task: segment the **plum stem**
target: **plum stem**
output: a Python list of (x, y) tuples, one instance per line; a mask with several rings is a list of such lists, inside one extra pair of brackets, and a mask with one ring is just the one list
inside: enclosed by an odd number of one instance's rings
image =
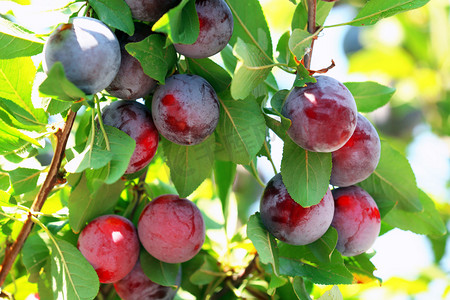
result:
[(270, 149), (269, 149), (267, 141), (264, 141), (264, 147), (266, 151), (268, 154), (268, 159), (271, 164), (272, 168), (273, 168), (274, 174), (277, 174), (278, 172), (275, 165), (270, 152)]
[[(32, 212), (39, 212), (44, 204), (49, 194), (57, 183), (60, 175), (59, 170), (63, 159), (65, 155), (65, 149), (76, 115), (76, 111), (69, 110), (64, 127), (55, 132), (57, 142), (53, 157), (47, 176), (36, 197), (30, 209)], [(29, 213), (27, 218), (17, 238), (12, 245), (8, 246), (5, 250), (4, 258), (1, 266), (0, 267), (0, 286), (3, 285), (12, 266), (30, 233), (34, 224), (33, 219), (32, 221), (33, 214)]]
[[(307, 0), (308, 14), (308, 23), (307, 28), (309, 33), (314, 34), (316, 31), (316, 12), (317, 4), (316, 0)], [(312, 54), (314, 43), (314, 39), (312, 39), (310, 50), (305, 56), (304, 58), (305, 66), (306, 69), (310, 69), (311, 64)]]

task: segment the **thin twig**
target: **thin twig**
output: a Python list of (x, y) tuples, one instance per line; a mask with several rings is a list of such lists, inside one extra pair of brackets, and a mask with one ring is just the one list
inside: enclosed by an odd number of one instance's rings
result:
[[(35, 212), (39, 212), (48, 196), (58, 181), (59, 171), (64, 155), (67, 142), (76, 116), (76, 112), (70, 110), (67, 116), (67, 120), (63, 129), (58, 130), (55, 134), (57, 141), (55, 152), (47, 176), (36, 197), (31, 207), (31, 211)], [(15, 260), (33, 227), (32, 214), (30, 213), (21, 230), (15, 242), (10, 246), (6, 248), (3, 262), (0, 268), (0, 286), (3, 285), (10, 270)]]
[[(257, 253), (252, 261), (249, 264), (241, 275), (236, 278), (231, 277), (231, 276), (228, 278), (224, 280), (231, 282), (231, 286), (238, 287), (242, 284), (247, 277), (256, 269), (257, 269), (257, 264), (256, 264), (258, 257)], [(221, 299), (222, 299), (224, 295), (226, 295), (231, 289), (229, 285), (224, 285), (224, 287), (219, 291), (211, 296), (210, 300)]]

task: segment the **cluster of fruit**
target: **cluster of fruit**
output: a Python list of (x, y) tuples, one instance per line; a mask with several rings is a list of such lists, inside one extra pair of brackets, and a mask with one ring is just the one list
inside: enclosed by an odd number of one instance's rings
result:
[[(125, 44), (141, 41), (153, 33), (147, 23), (135, 22), (135, 34), (131, 36), (118, 31), (114, 33), (101, 21), (88, 17), (75, 17), (70, 23), (59, 26), (45, 44), (43, 67), (47, 74), (57, 61), (63, 65), (67, 79), (88, 95), (106, 90), (110, 95), (119, 99), (104, 107), (101, 116), (104, 124), (118, 128), (135, 140), (136, 146), (125, 174), (130, 174), (140, 171), (148, 165), (157, 151), (160, 134), (170, 141), (182, 145), (196, 145), (213, 133), (219, 120), (219, 103), (216, 93), (210, 84), (199, 75), (175, 74), (166, 78), (165, 84), (158, 86), (157, 81), (145, 74), (139, 61), (125, 50)], [(193, 202), (175, 195), (162, 195), (152, 200), (142, 211), (136, 228), (132, 222), (120, 215), (103, 215), (91, 221), (80, 233), (77, 247), (95, 269), (101, 283), (113, 283), (119, 296), (124, 299), (172, 299), (176, 291), (169, 287), (161, 286), (153, 282), (144, 274), (139, 261), (140, 244), (155, 258), (166, 263), (182, 263), (192, 258), (200, 251), (205, 239), (205, 226), (201, 212)], [(192, 44), (174, 44), (176, 51), (184, 56), (194, 58), (205, 58), (220, 52), (227, 44), (233, 32), (233, 16), (224, 0), (197, 0), (195, 4), (200, 26), (197, 41)], [(147, 1), (127, 0), (134, 19), (153, 22), (182, 1)], [(133, 100), (145, 97), (153, 92), (151, 112), (145, 105)]]
[[(71, 23), (62, 25), (51, 35), (44, 48), (44, 69), (47, 73), (57, 61), (62, 63), (67, 78), (85, 93), (94, 94), (105, 89), (110, 95), (119, 99), (104, 107), (101, 118), (104, 124), (120, 129), (136, 141), (136, 146), (125, 174), (137, 173), (148, 165), (157, 151), (160, 134), (169, 141), (186, 146), (199, 144), (214, 132), (219, 120), (219, 102), (213, 87), (201, 76), (185, 74), (169, 74), (163, 86), (145, 73), (139, 61), (126, 51), (125, 44), (141, 41), (154, 33), (146, 23), (136, 22), (134, 36), (119, 32), (114, 33), (101, 21), (87, 17), (76, 17)], [(282, 114), (293, 122), (287, 133), (292, 140), (306, 151), (332, 152), (332, 168), (330, 184), (339, 187), (328, 191), (318, 205), (302, 207), (290, 197), (279, 173), (269, 181), (261, 199), (260, 210), (262, 220), (269, 232), (282, 241), (296, 245), (308, 244), (320, 238), (330, 226), (335, 227), (338, 233), (338, 249), (343, 255), (350, 256), (365, 252), (373, 243), (380, 231), (380, 215), (376, 204), (369, 194), (355, 184), (365, 179), (376, 169), (380, 156), (380, 141), (374, 126), (363, 116), (358, 114), (353, 96), (343, 84), (327, 76), (316, 76), (317, 82), (292, 90), (284, 103)], [(156, 285), (145, 276), (139, 263), (140, 244), (155, 258), (168, 263), (180, 263), (189, 260), (199, 252), (205, 239), (204, 221), (198, 208), (190, 201), (174, 195), (163, 195), (152, 200), (141, 213), (137, 228), (126, 218), (115, 215), (104, 215), (93, 220), (79, 233), (78, 248), (95, 269), (101, 283), (114, 283), (118, 294), (125, 299), (139, 299), (145, 294), (131, 295), (137, 291), (152, 293), (161, 292), (173, 296), (174, 290)], [(227, 44), (233, 32), (233, 16), (224, 0), (196, 0), (195, 5), (199, 20), (199, 36), (194, 44), (173, 44), (177, 52), (190, 58), (205, 58), (220, 52)], [(153, 22), (181, 1), (149, 1), (127, 0), (134, 18), (146, 22)], [(153, 93), (151, 109), (134, 100), (145, 97)], [(130, 287), (137, 282), (148, 287), (138, 289)]]
[(205, 226), (201, 212), (193, 202), (187, 199), (181, 199), (176, 195), (162, 195), (154, 199), (146, 205), (139, 218), (137, 229), (131, 221), (119, 215), (103, 215), (91, 221), (80, 233), (77, 246), (80, 251), (94, 268), (101, 283), (113, 283), (118, 294), (123, 299), (155, 299), (163, 294), (164, 296), (172, 299), (176, 291), (170, 287), (161, 286), (151, 281), (144, 273), (139, 263), (140, 243), (150, 255), (161, 261), (169, 263), (180, 263), (190, 260), (200, 251), (205, 239)]
[(269, 232), (280, 240), (293, 245), (306, 245), (319, 239), (328, 229), (331, 224), (338, 232), (337, 248), (344, 256), (354, 256), (367, 251), (373, 244), (380, 231), (380, 214), (374, 199), (364, 190), (354, 184), (364, 180), (375, 170), (380, 158), (381, 145), (377, 131), (367, 119), (357, 112), (355, 101), (351, 93), (342, 83), (328, 76), (316, 76), (317, 82), (294, 88), (287, 97), (281, 113), (293, 122), (287, 133), (293, 141), (307, 151), (322, 152), (332, 152), (332, 166), (330, 184), (339, 187), (328, 191), (319, 203), (310, 207), (303, 207), (292, 199), (283, 183), (281, 174), (275, 175), (266, 186), (260, 202), (260, 212), (263, 223)]

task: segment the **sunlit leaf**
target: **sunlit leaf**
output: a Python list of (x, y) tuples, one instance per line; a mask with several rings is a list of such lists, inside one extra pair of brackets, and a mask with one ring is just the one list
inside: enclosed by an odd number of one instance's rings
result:
[(234, 99), (245, 99), (251, 92), (255, 88), (267, 78), (272, 69), (271, 62), (263, 52), (252, 44), (247, 44), (239, 38), (233, 49), (233, 54), (240, 59), (239, 61), (231, 83), (231, 94)]
[(17, 57), (27, 57), (41, 53), (44, 45), (44, 41), (36, 37), (33, 33), (1, 16), (0, 17), (0, 59), (9, 59)]
[(252, 242), (258, 252), (261, 262), (267, 264), (271, 264), (274, 272), (276, 276), (279, 276), (278, 248), (275, 239), (267, 230), (264, 226), (260, 217), (260, 213), (256, 213), (250, 217), (247, 224), (247, 236)]
[(76, 248), (76, 247), (64, 240), (55, 240), (56, 243), (52, 244), (51, 250), (52, 252), (51, 258), (52, 262), (51, 268), (52, 280), (52, 284), (54, 288), (53, 295), (53, 300), (91, 300), (96, 296), (99, 290), (99, 282), (97, 274), (92, 266)]
[(4, 60), (0, 60), (0, 107), (19, 122), (13, 124), (20, 128), (28, 128), (25, 126), (32, 126), (32, 128), (37, 128), (45, 126), (47, 122), (47, 116), (43, 110), (34, 108), (31, 97), (32, 84), (36, 73), (36, 69), (30, 57), (24, 57), (18, 58)]
[(380, 107), (386, 104), (390, 100), (396, 89), (381, 85), (375, 82), (368, 81), (366, 82), (349, 82), (343, 83), (350, 91), (355, 99), (359, 113), (360, 112), (366, 113), (371, 112)]
[(345, 24), (357, 26), (361, 26), (370, 25), (374, 24), (380, 20), (394, 15), (403, 12), (421, 7), (428, 3), (431, 0), (372, 0), (367, 2), (352, 21)]
[(41, 96), (54, 98), (58, 100), (64, 101), (68, 101), (72, 102), (81, 100), (87, 98), (86, 94), (66, 78), (64, 68), (61, 62), (55, 62), (46, 76), (48, 77), (43, 81), (39, 87), (39, 91)]

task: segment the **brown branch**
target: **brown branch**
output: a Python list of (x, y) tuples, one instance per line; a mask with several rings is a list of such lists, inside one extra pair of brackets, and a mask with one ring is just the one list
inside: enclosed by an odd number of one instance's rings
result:
[[(316, 31), (316, 10), (317, 4), (316, 0), (307, 0), (308, 14), (308, 22), (307, 29), (309, 33), (314, 34)], [(314, 43), (315, 39), (312, 39), (310, 50), (305, 56), (304, 59), (305, 67), (306, 69), (310, 69), (312, 56), (312, 52), (314, 45)]]
[[(31, 212), (39, 212), (43, 205), (49, 194), (57, 183), (59, 178), (59, 171), (64, 154), (66, 145), (76, 116), (76, 112), (70, 110), (67, 116), (67, 119), (63, 129), (60, 129), (55, 133), (57, 141), (55, 152), (47, 176), (36, 197), (31, 207)], [(0, 286), (3, 285), (10, 270), (21, 249), (32, 229), (34, 223), (31, 219), (32, 214), (30, 213), (21, 230), (17, 238), (12, 245), (6, 248), (4, 259), (0, 268)]]
[[(252, 261), (249, 264), (241, 275), (236, 278), (234, 278), (231, 276), (225, 279), (225, 281), (229, 281), (233, 287), (239, 287), (250, 274), (256, 269), (257, 269), (257, 265), (256, 262), (258, 258), (258, 254), (256, 254)], [(210, 300), (221, 299), (222, 299), (224, 295), (228, 293), (230, 289), (229, 285), (225, 285), (221, 290), (211, 296)]]

